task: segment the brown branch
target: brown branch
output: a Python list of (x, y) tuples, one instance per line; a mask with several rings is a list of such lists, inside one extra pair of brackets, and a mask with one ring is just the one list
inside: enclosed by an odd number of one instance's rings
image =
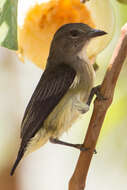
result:
[(90, 150), (88, 151), (81, 152), (73, 175), (69, 183), (69, 190), (83, 190), (85, 187), (87, 174), (96, 144), (104, 119), (109, 106), (111, 105), (113, 98), (115, 86), (123, 64), (127, 56), (127, 24), (122, 28), (120, 37), (117, 45), (112, 56), (110, 63), (107, 70), (106, 74), (102, 83), (100, 91), (102, 95), (107, 99), (105, 100), (100, 100), (96, 98), (95, 102), (94, 103), (94, 109), (87, 132), (84, 142), (84, 147), (90, 147)]

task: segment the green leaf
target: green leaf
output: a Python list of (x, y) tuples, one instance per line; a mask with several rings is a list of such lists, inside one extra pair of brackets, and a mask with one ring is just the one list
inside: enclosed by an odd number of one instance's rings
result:
[(17, 4), (18, 0), (0, 0), (0, 45), (9, 49), (17, 50), (18, 49), (17, 36)]

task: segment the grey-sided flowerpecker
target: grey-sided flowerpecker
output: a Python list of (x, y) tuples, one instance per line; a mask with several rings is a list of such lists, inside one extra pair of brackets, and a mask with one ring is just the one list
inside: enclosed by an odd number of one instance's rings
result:
[(16, 168), (22, 157), (35, 150), (39, 148), (43, 145), (49, 140), (53, 143), (57, 143), (74, 147), (83, 150), (82, 146), (79, 144), (72, 144), (65, 142), (59, 140), (59, 138), (64, 132), (68, 130), (80, 115), (88, 111), (89, 107), (93, 94), (92, 90), (94, 83), (95, 73), (93, 67), (88, 58), (86, 52), (87, 46), (91, 40), (95, 37), (100, 36), (106, 34), (106, 32), (100, 30), (96, 30), (83, 23), (69, 23), (71, 24), (66, 24), (59, 28), (55, 34), (52, 41), (46, 67), (36, 88), (33, 94), (25, 111), (21, 126), (21, 143), (18, 154), (17, 158), (11, 171), (12, 176)]

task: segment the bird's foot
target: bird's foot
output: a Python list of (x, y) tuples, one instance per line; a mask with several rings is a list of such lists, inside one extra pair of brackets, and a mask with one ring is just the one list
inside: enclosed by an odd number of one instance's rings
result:
[(87, 148), (82, 145), (84, 144), (74, 144), (62, 141), (56, 138), (50, 138), (50, 141), (51, 143), (63, 145), (73, 147), (80, 150), (81, 151), (87, 151), (91, 148)]
[(96, 95), (99, 100), (108, 100), (104, 97), (103, 96), (100, 92), (101, 85), (99, 85), (93, 88), (92, 89), (90, 95), (88, 99), (87, 104), (90, 105), (92, 101), (94, 95)]

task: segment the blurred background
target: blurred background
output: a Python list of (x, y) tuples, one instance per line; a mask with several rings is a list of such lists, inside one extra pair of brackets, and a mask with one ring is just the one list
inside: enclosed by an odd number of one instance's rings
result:
[[(31, 154), (20, 163), (13, 177), (9, 177), (10, 170), (16, 157), (20, 142), (20, 126), (25, 109), (30, 98), (40, 78), (43, 71), (38, 67), (27, 60), (25, 64), (20, 61), (16, 53), (4, 48), (0, 48), (0, 125), (0, 189), (3, 190), (52, 190), (68, 190), (68, 182), (74, 171), (79, 154), (79, 151), (74, 149), (58, 145), (55, 145), (48, 143), (40, 149)], [(106, 116), (103, 126), (96, 149), (97, 150), (97, 154), (93, 156), (88, 175), (86, 190), (98, 189), (97, 190), (127, 189), (127, 112), (127, 87), (126, 83), (127, 73), (127, 63), (125, 63), (118, 81), (113, 102)], [(120, 29), (127, 20), (127, 5), (118, 3), (114, 0), (112, 2), (116, 17), (116, 25), (113, 38), (111, 42), (108, 46), (97, 58), (97, 62), (99, 66), (99, 70), (97, 72), (96, 84), (100, 84), (103, 79), (105, 72), (120, 33)], [(78, 120), (74, 126), (65, 134), (60, 139), (73, 143), (82, 143), (88, 126), (93, 107), (91, 107), (90, 111)]]

